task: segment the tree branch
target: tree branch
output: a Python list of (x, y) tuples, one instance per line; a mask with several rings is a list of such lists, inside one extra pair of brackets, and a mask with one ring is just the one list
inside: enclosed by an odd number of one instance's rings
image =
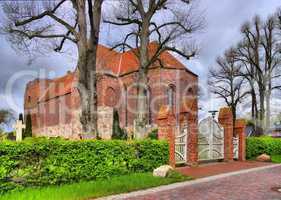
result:
[(25, 31), (15, 29), (11, 29), (10, 32), (12, 33), (16, 33), (24, 36), (28, 38), (28, 39), (39, 38), (44, 38), (48, 39), (55, 38), (64, 38), (69, 40), (75, 43), (78, 41), (70, 37), (66, 34), (55, 34), (43, 35), (39, 33), (33, 32), (35, 33), (28, 33)]
[(58, 17), (54, 14), (56, 11), (66, 0), (62, 0), (61, 2), (57, 4), (53, 10), (49, 10), (45, 11), (42, 13), (36, 16), (33, 16), (28, 19), (21, 21), (16, 21), (15, 24), (16, 27), (21, 26), (23, 26), (34, 21), (44, 18), (46, 16), (48, 16), (57, 22), (62, 25), (72, 33), (76, 38), (76, 39), (78, 38), (78, 34), (75, 29), (75, 28), (62, 19)]
[(165, 47), (165, 49), (176, 53), (180, 55), (188, 60), (189, 60), (196, 55), (196, 51), (191, 52), (193, 53), (187, 54), (174, 47), (167, 47), (169, 46)]

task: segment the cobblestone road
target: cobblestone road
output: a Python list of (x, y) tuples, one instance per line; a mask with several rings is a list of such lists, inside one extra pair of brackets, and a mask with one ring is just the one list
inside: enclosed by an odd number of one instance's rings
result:
[(157, 192), (142, 196), (135, 196), (126, 199), (139, 200), (281, 200), (281, 193), (272, 190), (272, 188), (277, 187), (281, 187), (281, 166), (269, 169), (264, 169), (260, 171), (250, 172), (244, 174), (236, 175), (231, 176), (210, 181), (187, 186), (182, 187), (178, 187), (174, 189)]

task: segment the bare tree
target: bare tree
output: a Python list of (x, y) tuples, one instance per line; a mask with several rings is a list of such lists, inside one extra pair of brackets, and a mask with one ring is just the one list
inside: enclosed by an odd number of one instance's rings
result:
[(51, 0), (39, 1), (11, 1), (3, 2), (3, 8), (6, 18), (3, 23), (2, 29), (13, 46), (22, 51), (27, 52), (39, 51), (39, 49), (45, 51), (47, 47), (51, 47), (54, 51), (58, 52), (62, 51), (67, 41), (72, 43), (78, 48), (78, 61), (77, 66), (79, 79), (79, 83), (77, 87), (80, 94), (82, 111), (81, 121), (84, 133), (96, 133), (97, 129), (97, 105), (96, 82), (96, 56), (99, 39), (100, 24), (101, 18), (101, 9), (103, 0), (63, 0), (55, 1)]
[(236, 62), (235, 54), (233, 49), (228, 50), (230, 51), (226, 51), (223, 57), (218, 57), (216, 63), (218, 64), (214, 67), (209, 70), (208, 84), (212, 92), (219, 98), (223, 99), (227, 106), (231, 107), (233, 115), (233, 119), (235, 122), (237, 114), (236, 113), (237, 109), (237, 105), (245, 98), (249, 91), (244, 89), (245, 82), (245, 78), (240, 76), (242, 65)]
[[(269, 17), (266, 22), (262, 22), (262, 20), (258, 16), (254, 18), (253, 23), (245, 23), (242, 27), (241, 31), (243, 35), (243, 41), (238, 45), (237, 52), (237, 59), (243, 63), (245, 68), (243, 75), (247, 78), (252, 89), (252, 99), (256, 102), (256, 97), (254, 97), (255, 93), (259, 95), (259, 110), (258, 114), (260, 123), (258, 124), (263, 128), (268, 129), (270, 125), (270, 103), (272, 91), (281, 87), (277, 80), (280, 76), (280, 46), (278, 40), (276, 40), (276, 21), (274, 17)], [(257, 86), (259, 92), (254, 92)]]
[(279, 40), (277, 38), (277, 32), (276, 21), (275, 16), (272, 16), (267, 19), (262, 28), (263, 36), (261, 43), (263, 48), (265, 61), (265, 68), (266, 90), (266, 124), (266, 129), (267, 131), (270, 127), (271, 107), (271, 101), (272, 91), (277, 90), (275, 89), (280, 89), (281, 85), (276, 80), (280, 79), (281, 75), (280, 68), (281, 60), (280, 55), (281, 48)]
[[(200, 15), (196, 15), (194, 11), (196, 7), (190, 1), (180, 0), (147, 0), (143, 1), (139, 0), (121, 0), (116, 8), (116, 13), (113, 19), (106, 19), (105, 22), (112, 25), (127, 27), (128, 31), (121, 42), (113, 46), (113, 49), (121, 47), (124, 52), (127, 49), (132, 49), (139, 61), (138, 80), (138, 86), (137, 115), (136, 117), (137, 129), (136, 137), (143, 137), (142, 129), (147, 123), (147, 103), (146, 99), (147, 79), (147, 74), (150, 67), (155, 64), (163, 66), (160, 56), (163, 52), (168, 51), (173, 52), (187, 59), (194, 57), (198, 53), (198, 49), (191, 42), (192, 35), (202, 28), (204, 20)], [(155, 45), (153, 50), (148, 48), (151, 41), (156, 41), (157, 45)]]
[(235, 54), (235, 58), (243, 67), (241, 70), (239, 75), (243, 77), (247, 80), (250, 89), (251, 103), (251, 115), (253, 122), (257, 125), (256, 123), (258, 119), (258, 109), (257, 96), (256, 87), (257, 89), (256, 83), (256, 79), (255, 81), (256, 75), (256, 70), (253, 64), (248, 62), (246, 58), (247, 58), (248, 55), (250, 55), (250, 48), (249, 44), (244, 41), (239, 43), (238, 43), (237, 47), (234, 51), (236, 55)]

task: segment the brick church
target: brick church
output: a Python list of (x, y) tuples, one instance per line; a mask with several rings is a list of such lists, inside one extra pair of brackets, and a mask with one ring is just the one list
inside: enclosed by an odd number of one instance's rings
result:
[[(24, 108), (25, 115), (31, 114), (33, 132), (34, 136), (61, 137), (73, 139), (78, 139), (81, 133), (82, 128), (79, 120), (81, 114), (79, 93), (76, 88), (77, 80), (77, 75), (75, 71), (73, 72), (68, 72), (65, 76), (54, 79), (35, 79), (27, 84), (25, 93)], [(98, 81), (97, 85), (98, 99), (98, 127), (100, 136), (105, 139), (110, 139), (112, 132), (113, 110), (117, 110), (120, 118), (120, 126), (129, 130), (133, 129), (137, 105), (137, 89), (136, 85), (138, 66), (138, 61), (135, 55), (132, 51), (121, 53), (111, 50), (105, 46), (99, 45), (97, 55), (97, 61)], [(155, 126), (159, 110), (161, 106), (168, 105), (174, 110), (175, 114), (179, 113), (183, 102), (190, 97), (197, 98), (197, 90), (198, 76), (192, 72), (169, 52), (165, 52), (160, 55), (161, 64), (157, 62), (152, 65), (148, 72), (148, 87), (147, 91), (148, 111), (148, 120), (151, 126)], [(156, 43), (151, 43), (148, 51), (152, 54), (156, 49)]]

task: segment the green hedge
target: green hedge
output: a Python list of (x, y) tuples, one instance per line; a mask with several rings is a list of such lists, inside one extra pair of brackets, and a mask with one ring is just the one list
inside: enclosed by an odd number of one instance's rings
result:
[(254, 158), (264, 153), (268, 154), (269, 155), (281, 155), (281, 140), (280, 138), (262, 137), (249, 137), (251, 138), (247, 138), (247, 143), (246, 154), (248, 159)]
[(114, 140), (108, 141), (67, 141), (59, 139), (54, 139), (50, 140), (44, 139), (28, 139), (20, 143), (10, 142), (6, 142), (0, 143), (0, 193), (23, 187), (36, 186), (51, 185), (75, 182), (83, 180), (91, 180), (99, 178), (108, 178), (112, 176), (132, 173), (137, 172), (144, 172), (151, 171), (155, 168), (161, 165), (168, 163), (168, 157), (169, 151), (167, 142), (163, 141), (150, 140), (136, 141), (131, 142)]

